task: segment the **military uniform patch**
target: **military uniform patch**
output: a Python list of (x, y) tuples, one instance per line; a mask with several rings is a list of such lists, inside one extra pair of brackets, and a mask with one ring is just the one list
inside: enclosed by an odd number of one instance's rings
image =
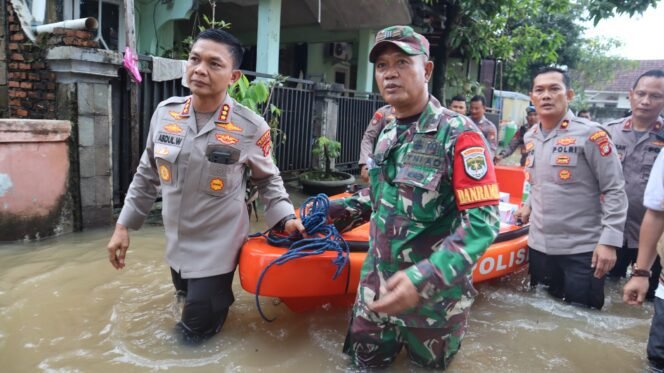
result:
[(174, 123), (171, 123), (163, 127), (164, 129), (165, 130), (170, 133), (179, 134), (181, 131), (182, 133), (182, 128), (178, 125)]
[(599, 143), (598, 144), (599, 149), (600, 151), (600, 155), (604, 157), (609, 156), (607, 155), (611, 154), (612, 149), (609, 141), (607, 137), (605, 140)]
[(567, 169), (564, 169), (559, 171), (559, 178), (562, 180), (566, 180), (570, 179), (571, 175), (571, 171)]
[(180, 115), (180, 113), (173, 111), (169, 111), (168, 114), (175, 120), (180, 120), (184, 119), (184, 117)]
[(220, 143), (228, 145), (232, 145), (238, 143), (239, 139), (233, 136), (226, 134), (217, 133), (216, 135), (215, 133), (215, 137)]
[(219, 191), (223, 189), (224, 187), (224, 183), (222, 179), (218, 178), (213, 178), (212, 180), (211, 178), (209, 185), (211, 190), (215, 191)]
[(558, 165), (569, 165), (571, 160), (572, 159), (568, 156), (564, 155), (560, 155), (556, 157), (555, 163)]
[(556, 145), (560, 145), (565, 146), (571, 145), (576, 143), (576, 138), (572, 137), (565, 137), (561, 138), (556, 141)]
[(155, 154), (163, 156), (165, 156), (169, 154), (169, 151), (167, 147), (157, 147), (155, 151)]
[(162, 180), (166, 182), (169, 182), (171, 179), (171, 173), (169, 167), (165, 165), (161, 165), (160, 167), (159, 165), (159, 174)]
[(589, 137), (589, 140), (593, 142), (598, 143), (602, 142), (604, 139), (608, 139), (608, 136), (606, 132), (602, 130), (599, 130), (595, 132)]
[(460, 152), (463, 158), (464, 169), (467, 175), (476, 180), (482, 179), (486, 174), (488, 170), (487, 160), (485, 155), (484, 148), (480, 147), (470, 147)]
[(174, 146), (181, 147), (183, 142), (184, 138), (183, 136), (176, 135), (165, 133), (159, 133), (156, 142), (162, 144), (172, 145)]
[(215, 122), (215, 125), (220, 128), (222, 128), (229, 131), (238, 132), (243, 132), (243, 130), (242, 128), (235, 125), (231, 122), (225, 123)]
[(270, 130), (266, 130), (262, 136), (257, 140), (256, 145), (262, 149), (263, 153), (263, 154), (266, 158), (270, 153), (271, 149), (271, 143)]

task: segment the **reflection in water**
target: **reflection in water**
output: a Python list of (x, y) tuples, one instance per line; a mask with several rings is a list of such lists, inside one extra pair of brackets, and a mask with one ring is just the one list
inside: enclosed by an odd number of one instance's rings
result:
[[(179, 306), (175, 298), (168, 268), (163, 259), (163, 227), (145, 227), (142, 231), (133, 233), (126, 269), (116, 272), (108, 262), (105, 246), (111, 234), (110, 230), (74, 234), (38, 243), (4, 245), (0, 247), (0, 359), (3, 371), (14, 372), (44, 370), (100, 372), (115, 371), (129, 372), (152, 370), (219, 372), (271, 372), (348, 371), (348, 361), (341, 352), (348, 315), (346, 310), (323, 308), (312, 314), (293, 314), (274, 299), (262, 298), (267, 314), (278, 318), (274, 323), (265, 323), (256, 312), (253, 296), (243, 291), (237, 277), (234, 286), (237, 299), (221, 334), (199, 347), (181, 346), (175, 337), (173, 327), (179, 316)], [(607, 288), (608, 298), (603, 312), (584, 310), (562, 304), (548, 297), (543, 290), (525, 291), (526, 275), (521, 273), (493, 283), (479, 286), (480, 293), (473, 307), (468, 334), (450, 370), (467, 372), (488, 371), (530, 372), (537, 371), (604, 371), (637, 372), (645, 368), (645, 349), (652, 307), (635, 308), (623, 305), (619, 293), (622, 284), (611, 283)], [(403, 353), (394, 364), (392, 371), (421, 371), (408, 363)]]

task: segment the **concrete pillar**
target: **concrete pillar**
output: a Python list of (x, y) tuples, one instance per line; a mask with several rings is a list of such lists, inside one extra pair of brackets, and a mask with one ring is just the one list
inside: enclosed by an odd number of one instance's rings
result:
[(113, 113), (110, 80), (117, 77), (117, 70), (122, 64), (122, 56), (114, 51), (84, 49), (73, 47), (56, 47), (49, 50), (46, 58), (51, 68), (56, 74), (56, 80), (59, 84), (58, 101), (66, 101), (76, 108), (69, 113), (73, 126), (73, 136), (77, 143), (79, 185), (80, 189), (80, 227), (84, 229), (113, 224), (112, 205), (112, 145), (111, 126)]
[[(343, 90), (343, 85), (339, 84), (316, 83), (315, 88), (314, 110), (313, 123), (313, 135), (315, 139), (321, 135), (333, 140), (337, 139), (338, 120), (339, 108), (339, 98)], [(324, 169), (324, 160), (314, 155), (312, 161), (313, 168)], [(334, 159), (331, 166), (334, 168)]]
[(278, 74), (279, 70), (279, 55), (280, 33), (281, 0), (259, 0), (258, 17), (257, 52), (257, 60), (256, 71), (261, 73), (272, 74)]
[(356, 90), (362, 92), (372, 92), (373, 88), (373, 64), (369, 62), (369, 53), (374, 43), (375, 38), (375, 34), (372, 30), (364, 29), (359, 30), (358, 45), (357, 73)]

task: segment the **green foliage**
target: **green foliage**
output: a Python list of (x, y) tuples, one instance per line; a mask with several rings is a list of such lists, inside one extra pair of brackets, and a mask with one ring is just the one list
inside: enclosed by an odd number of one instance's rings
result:
[(505, 67), (503, 79), (505, 86), (500, 88), (522, 91), (528, 90), (532, 73), (542, 66), (554, 64), (575, 68), (584, 62), (579, 53), (589, 47), (582, 38), (584, 28), (578, 21), (591, 20), (596, 24), (600, 20), (618, 14), (638, 14), (657, 4), (658, 0), (582, 0), (576, 1), (556, 0), (421, 0), (422, 7), (438, 18), (442, 24), (439, 42), (443, 47), (432, 51), (436, 66), (434, 81), (434, 93), (444, 99), (442, 85), (455, 84), (458, 91), (463, 91), (460, 86), (466, 83), (446, 75), (453, 74), (454, 66), (448, 66), (449, 56), (456, 56), (477, 61), (482, 58), (493, 58), (503, 61)]
[(629, 14), (630, 17), (636, 14), (640, 14), (647, 10), (650, 7), (656, 7), (658, 0), (588, 0), (584, 0), (583, 2), (589, 14), (589, 20), (592, 20), (595, 26), (602, 19), (609, 18), (617, 14)]
[(320, 158), (324, 159), (325, 165), (325, 173), (328, 174), (332, 172), (331, 164), (331, 160), (337, 158), (341, 153), (341, 143), (337, 141), (330, 139), (325, 136), (321, 136), (316, 139), (312, 148), (312, 154)]
[(578, 110), (583, 109), (587, 107), (587, 96), (585, 91), (590, 88), (601, 88), (602, 84), (611, 80), (617, 70), (622, 70), (638, 67), (638, 61), (630, 61), (618, 56), (612, 56), (608, 54), (609, 51), (620, 46), (620, 42), (614, 39), (591, 38), (583, 40), (585, 48), (580, 51), (579, 58), (576, 68), (570, 71), (570, 75), (572, 79), (572, 86), (576, 93), (575, 97), (571, 104), (572, 107)]

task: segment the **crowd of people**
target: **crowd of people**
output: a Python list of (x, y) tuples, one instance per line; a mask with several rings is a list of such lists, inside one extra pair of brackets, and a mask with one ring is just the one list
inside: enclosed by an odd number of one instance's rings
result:
[[(571, 304), (601, 309), (604, 301), (604, 278), (625, 276), (631, 264), (631, 278), (624, 287), (624, 301), (637, 305), (654, 296), (655, 311), (648, 347), (648, 358), (654, 366), (664, 367), (664, 286), (657, 287), (660, 266), (650, 269), (656, 259), (656, 244), (664, 228), (664, 133), (660, 112), (664, 109), (664, 72), (655, 69), (640, 76), (630, 93), (632, 116), (602, 126), (570, 111), (569, 105), (574, 95), (566, 71), (546, 67), (533, 77), (526, 124), (519, 130), (506, 149), (498, 149), (498, 127), (485, 118), (486, 102), (482, 96), (471, 97), (468, 118), (465, 96), (454, 96), (448, 109), (427, 91), (433, 71), (428, 40), (408, 26), (391, 26), (378, 32), (368, 58), (374, 65), (376, 83), (387, 105), (376, 112), (366, 129), (360, 157), (361, 176), (371, 184), (348, 198), (330, 201), (329, 220), (342, 232), (370, 222), (369, 252), (361, 270), (360, 282), (343, 350), (359, 368), (388, 367), (403, 347), (414, 364), (444, 370), (460, 347), (475, 294), (471, 275), (473, 266), (497, 236), (499, 227), (498, 191), (494, 165), (518, 149), (532, 191), (517, 216), (531, 227), (528, 236), (531, 284), (545, 286), (553, 296)], [(231, 287), (239, 251), (250, 229), (243, 193), (248, 178), (257, 187), (263, 203), (267, 225), (291, 235), (305, 233), (301, 221), (297, 219), (271, 155), (270, 131), (266, 121), (228, 96), (228, 87), (240, 77), (242, 49), (238, 40), (226, 31), (211, 29), (198, 35), (189, 54), (186, 75), (191, 91), (190, 97), (174, 97), (159, 104), (153, 115), (145, 149), (108, 247), (109, 260), (115, 269), (124, 268), (129, 241), (128, 229), (140, 228), (161, 188), (167, 259), (176, 291), (185, 301), (177, 329), (186, 341), (201, 341), (220, 332), (234, 298)], [(478, 186), (489, 192), (466, 198), (456, 197)]]

